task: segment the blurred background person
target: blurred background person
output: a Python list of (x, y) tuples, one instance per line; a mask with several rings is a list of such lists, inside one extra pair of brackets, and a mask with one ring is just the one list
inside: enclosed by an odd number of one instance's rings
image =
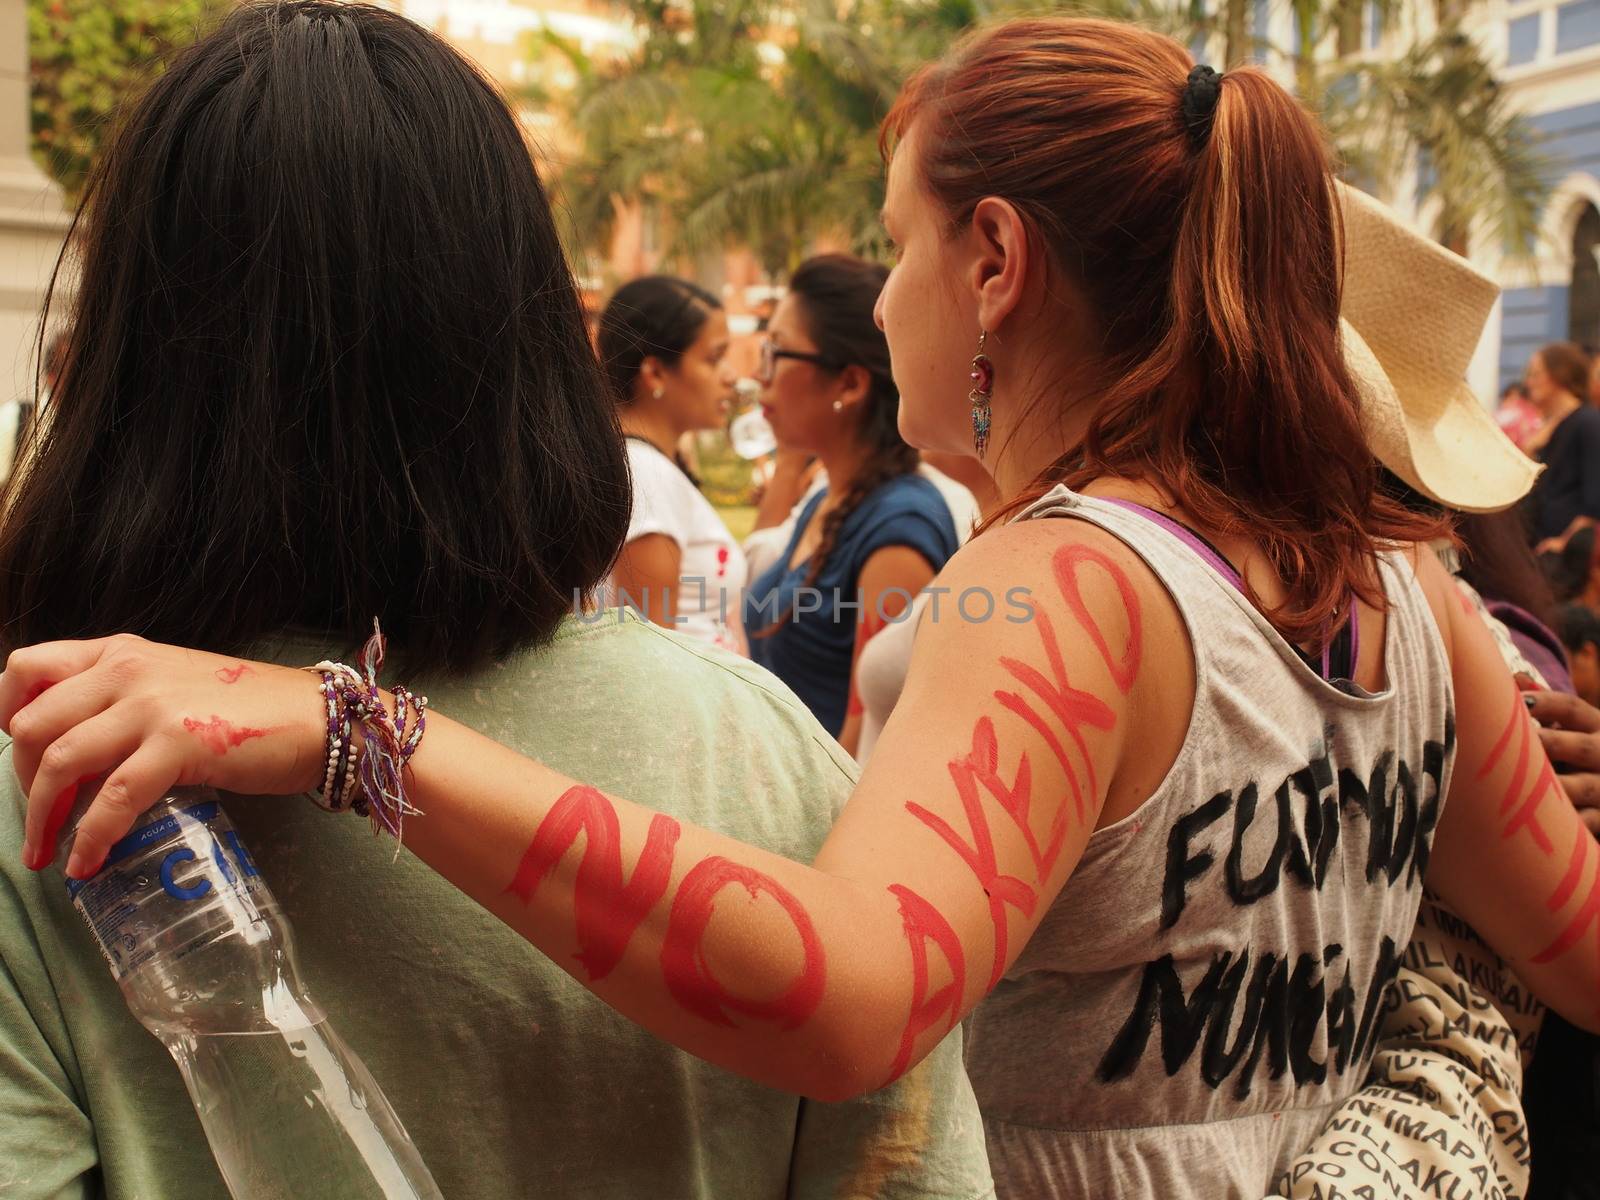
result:
[(727, 318), (717, 297), (688, 281), (668, 276), (647, 276), (619, 288), (600, 317), (599, 352), (626, 439), (634, 496), (626, 542), (609, 579), (610, 601), (634, 607), (657, 624), (733, 652), (745, 653), (745, 642), (740, 623), (740, 601), (747, 574), (744, 556), (725, 523), (699, 489), (698, 481), (678, 449), (686, 434), (722, 428), (731, 401), (733, 381), (724, 364), (730, 340)]
[(1543, 416), (1544, 424), (1524, 448), (1547, 468), (1529, 497), (1529, 521), (1537, 554), (1559, 553), (1572, 533), (1600, 518), (1600, 411), (1587, 403), (1590, 364), (1576, 344), (1550, 343), (1531, 356), (1524, 378), (1530, 400)]
[(1522, 517), (1512, 509), (1504, 512), (1462, 514), (1457, 520), (1456, 584), (1483, 615), (1515, 677), (1521, 682), (1570, 692), (1572, 683), (1563, 645), (1556, 631), (1558, 604), (1539, 562), (1527, 544)]
[(1547, 555), (1541, 561), (1556, 600), (1563, 603), (1578, 603), (1600, 612), (1600, 539), (1600, 530), (1593, 526), (1580, 528), (1570, 536), (1559, 555)]
[(761, 370), (764, 410), (780, 447), (817, 457), (827, 478), (803, 504), (776, 559), (752, 580), (744, 606), (751, 656), (787, 682), (846, 749), (855, 752), (860, 711), (850, 712), (854, 663), (861, 648), (926, 586), (960, 544), (957, 522), (939, 488), (918, 473), (919, 455), (899, 436), (899, 395), (891, 376), (887, 340), (872, 315), (888, 273), (885, 267), (848, 256), (830, 255), (810, 259), (797, 270), (769, 323)]
[(1600, 706), (1600, 615), (1587, 606), (1579, 604), (1567, 604), (1560, 607), (1556, 615), (1556, 626), (1570, 661), (1573, 693), (1590, 705)]
[(66, 357), (68, 334), (62, 331), (49, 338), (44, 351), (43, 378), (37, 403), (30, 397), (19, 397), (0, 405), (0, 485), (9, 479), (26, 448), (36, 420), (48, 407), (50, 399), (57, 389)]
[(1543, 425), (1543, 416), (1528, 397), (1527, 388), (1522, 382), (1509, 384), (1503, 391), (1495, 413), (1495, 419), (1500, 428), (1515, 445), (1525, 449)]
[[(905, 615), (891, 623), (862, 647), (856, 666), (852, 698), (852, 712), (859, 710), (859, 731), (853, 752), (858, 762), (865, 765), (904, 687), (917, 631), (931, 605), (936, 604), (933, 619), (960, 619), (959, 598), (946, 595), (935, 601), (933, 593), (920, 592)], [(971, 491), (978, 506), (974, 524), (1000, 508), (1000, 497), (991, 477), (977, 458), (952, 454), (924, 452), (924, 470), (933, 469)]]

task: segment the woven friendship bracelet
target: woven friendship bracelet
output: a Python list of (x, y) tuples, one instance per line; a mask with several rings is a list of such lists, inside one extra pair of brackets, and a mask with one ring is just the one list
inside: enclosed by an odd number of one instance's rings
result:
[[(313, 800), (328, 811), (351, 810), (370, 819), (375, 833), (388, 832), (401, 843), (404, 816), (420, 814), (406, 796), (405, 769), (425, 733), (427, 699), (397, 685), (391, 689), (396, 701), (392, 717), (385, 706), (377, 682), (387, 644), (375, 618), (374, 631), (360, 654), (361, 669), (326, 660), (310, 668), (319, 674), (327, 721), (327, 755), (322, 786)], [(359, 725), (363, 743), (358, 747), (352, 734)]]

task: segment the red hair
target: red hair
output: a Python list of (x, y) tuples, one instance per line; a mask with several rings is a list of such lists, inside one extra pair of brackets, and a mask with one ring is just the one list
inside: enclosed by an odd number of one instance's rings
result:
[(1378, 491), (1379, 468), (1363, 436), (1357, 395), (1339, 341), (1342, 232), (1327, 149), (1315, 121), (1265, 72), (1248, 66), (1225, 75), (1208, 137), (1190, 136), (1180, 106), (1193, 60), (1176, 42), (1134, 26), (1092, 19), (1036, 18), (1011, 21), (977, 33), (909, 81), (883, 124), (884, 154), (915, 125), (919, 176), (960, 230), (987, 195), (1008, 200), (1097, 312), (1102, 354), (1083, 368), (1096, 408), (1084, 445), (1062, 458), (995, 519), (1002, 519), (1059, 481), (1078, 488), (1104, 473), (1143, 479), (1165, 490), (1203, 529), (1257, 539), (1286, 585), (1286, 600), (1266, 614), (1290, 641), (1318, 643), (1352, 590), (1373, 606), (1384, 607), (1374, 559), (1378, 544), (1427, 540), (1447, 532), (1446, 520), (1410, 512)]

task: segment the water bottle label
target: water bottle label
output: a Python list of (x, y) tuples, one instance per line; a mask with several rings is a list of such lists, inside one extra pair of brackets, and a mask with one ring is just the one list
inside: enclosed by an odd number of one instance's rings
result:
[(241, 900), (251, 914), (271, 900), (254, 862), (215, 801), (206, 801), (181, 808), (134, 831), (111, 848), (101, 871), (89, 880), (68, 880), (67, 891), (92, 930), (117, 978), (137, 969), (157, 951), (153, 934), (167, 929), (182, 917), (172, 906), (207, 901)]

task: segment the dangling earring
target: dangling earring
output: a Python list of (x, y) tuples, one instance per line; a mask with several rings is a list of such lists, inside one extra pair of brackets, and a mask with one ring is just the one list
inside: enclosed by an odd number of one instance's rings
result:
[(968, 398), (972, 405), (973, 440), (976, 454), (980, 459), (985, 455), (990, 429), (990, 405), (992, 398), (994, 379), (994, 367), (992, 361), (983, 353), (987, 338), (987, 331), (981, 331), (977, 351), (972, 360), (970, 379), (974, 382)]

